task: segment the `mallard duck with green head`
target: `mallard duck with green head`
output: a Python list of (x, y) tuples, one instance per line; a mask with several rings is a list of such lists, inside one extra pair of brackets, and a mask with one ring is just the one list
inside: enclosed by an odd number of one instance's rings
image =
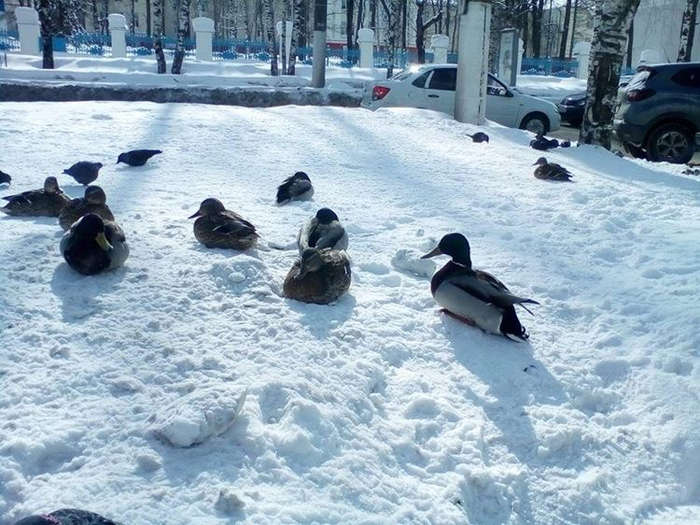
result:
[(283, 284), (283, 290), (285, 297), (308, 303), (326, 304), (335, 301), (348, 291), (351, 283), (351, 276), (350, 261), (345, 251), (326, 249), (319, 250), (314, 248), (306, 248), (290, 270)]
[(259, 238), (255, 226), (234, 212), (226, 209), (220, 200), (213, 198), (208, 198), (202, 202), (198, 211), (188, 218), (197, 218), (194, 224), (194, 234), (198, 241), (209, 248), (224, 248), (244, 251), (254, 246)]
[(3, 207), (0, 210), (9, 215), (16, 216), (40, 216), (57, 217), (61, 211), (70, 201), (69, 197), (65, 195), (59, 186), (56, 177), (46, 177), (43, 189), (25, 191), (24, 193), (2, 197), (9, 202)]
[(122, 266), (129, 255), (129, 248), (123, 231), (116, 223), (103, 220), (99, 215), (90, 213), (85, 215), (75, 222), (62, 238), (60, 245), (60, 250), (69, 266), (80, 273), (86, 275), (93, 275)]
[(334, 211), (328, 208), (322, 208), (317, 211), (316, 215), (307, 221), (301, 228), (297, 237), (297, 243), (300, 254), (307, 248), (314, 248), (321, 249), (330, 248), (336, 250), (346, 250), (348, 247), (348, 236), (337, 215)]
[(526, 309), (523, 303), (540, 304), (533, 300), (513, 295), (503, 283), (487, 272), (473, 269), (470, 254), (470, 247), (466, 237), (458, 233), (444, 235), (436, 248), (421, 258), (430, 258), (442, 254), (450, 256), (451, 260), (431, 278), (431, 292), (436, 301), (449, 314), (469, 324), (474, 325), (489, 333), (502, 335), (510, 339), (524, 341), (529, 337), (517, 316), (514, 305), (519, 305)]
[(96, 185), (86, 186), (83, 198), (72, 199), (61, 211), (59, 215), (59, 224), (64, 231), (69, 229), (73, 223), (83, 216), (89, 213), (93, 213), (99, 215), (104, 221), (114, 221), (114, 217), (110, 209), (106, 203), (106, 195), (102, 188)]

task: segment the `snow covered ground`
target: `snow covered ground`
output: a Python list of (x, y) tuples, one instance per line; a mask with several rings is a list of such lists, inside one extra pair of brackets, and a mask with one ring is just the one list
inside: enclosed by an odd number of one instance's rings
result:
[[(591, 147), (552, 151), (547, 157), (572, 169), (576, 183), (558, 184), (534, 180), (531, 165), (541, 153), (528, 149), (528, 133), (491, 125), (489, 144), (473, 144), (464, 134), (475, 130), (436, 113), (405, 109), (377, 111), (292, 106), (270, 109), (172, 104), (83, 102), (79, 103), (0, 103), (1, 169), (15, 177), (3, 194), (39, 187), (46, 175), (55, 175), (72, 197), (83, 190), (60, 171), (79, 159), (106, 163), (98, 180), (131, 245), (131, 255), (123, 269), (89, 278), (72, 272), (57, 253), (61, 232), (54, 219), (0, 218), (0, 523), (65, 506), (87, 508), (127, 524), (302, 523), (567, 524), (700, 523), (700, 369), (697, 298), (700, 294), (700, 183), (676, 167), (632, 162)], [(349, 294), (332, 306), (303, 305), (279, 297), (282, 280), (295, 259), (295, 250), (256, 250), (249, 253), (206, 249), (195, 242), (188, 216), (211, 195), (256, 224), (267, 243), (292, 246), (298, 226), (322, 205), (336, 210), (349, 231), (354, 280)], [(527, 345), (484, 334), (440, 314), (430, 294), (428, 277), (405, 271), (412, 254), (425, 253), (450, 230), (469, 236), (475, 266), (491, 271), (518, 293), (540, 301), (534, 316), (520, 315), (532, 337)], [(281, 207), (272, 205), (277, 183), (300, 168), (308, 173), (316, 188), (315, 200)], [(118, 152), (137, 147), (159, 147), (165, 152), (140, 169), (114, 165)], [(187, 448), (172, 447), (162, 436), (186, 444), (210, 435), (203, 443)]]
[[(156, 74), (155, 57), (139, 57), (117, 58), (84, 56), (62, 53), (56, 53), (55, 70), (41, 70), (41, 58), (29, 55), (9, 54), (7, 68), (0, 67), (0, 80), (49, 84), (85, 84), (101, 86), (160, 87), (245, 87), (256, 89), (267, 87), (279, 88), (294, 87), (306, 87), (311, 85), (311, 65), (297, 64), (297, 76), (270, 77), (269, 72), (269, 63), (241, 60), (204, 62), (187, 59), (183, 65), (183, 75)], [(328, 66), (326, 76), (328, 89), (339, 91), (359, 90), (367, 80), (386, 78), (386, 69), (347, 68)], [(168, 60), (168, 72), (171, 64)]]

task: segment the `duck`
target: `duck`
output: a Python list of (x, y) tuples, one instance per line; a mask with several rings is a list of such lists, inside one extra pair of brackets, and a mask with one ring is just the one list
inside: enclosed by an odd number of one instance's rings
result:
[(120, 525), (119, 523), (92, 512), (80, 509), (65, 508), (57, 510), (47, 514), (36, 515), (32, 515), (15, 522), (15, 525)]
[(11, 184), (12, 177), (8, 174), (0, 170), (0, 185), (5, 184), (9, 185), (10, 184)]
[(278, 187), (276, 199), (277, 204), (284, 204), (292, 200), (306, 200), (311, 198), (314, 193), (314, 189), (308, 175), (304, 172), (299, 171), (292, 176), (288, 178)]
[(139, 150), (133, 150), (122, 153), (118, 156), (117, 164), (122, 162), (132, 167), (142, 166), (152, 157), (163, 152), (161, 150), (141, 149)]
[(535, 177), (542, 180), (549, 180), (567, 182), (571, 182), (572, 174), (567, 169), (556, 163), (549, 163), (545, 157), (540, 157), (532, 166), (538, 166), (533, 173)]
[(46, 177), (43, 189), (26, 191), (19, 194), (2, 197), (9, 202), (3, 207), (0, 210), (9, 215), (16, 216), (40, 216), (57, 217), (65, 206), (70, 202), (70, 198), (63, 193), (59, 186), (56, 177)]
[(100, 216), (107, 221), (114, 221), (115, 219), (110, 209), (106, 204), (106, 195), (101, 187), (94, 185), (86, 186), (84, 197), (71, 200), (61, 211), (59, 215), (59, 224), (64, 231), (68, 230), (74, 222), (87, 213), (94, 213)]
[(63, 170), (63, 173), (71, 176), (79, 183), (86, 186), (95, 181), (103, 164), (98, 162), (81, 161), (74, 164), (68, 169)]
[(473, 134), (466, 134), (467, 136), (471, 138), (474, 143), (481, 143), (485, 142), (488, 143), (490, 139), (489, 140), (489, 136), (485, 133), (481, 132), (477, 132)]
[(115, 222), (105, 221), (98, 214), (88, 213), (75, 222), (64, 235), (60, 243), (60, 251), (69, 266), (78, 272), (85, 275), (93, 275), (117, 268), (123, 265), (129, 254), (129, 249), (124, 232)]
[(555, 148), (559, 146), (559, 141), (556, 139), (547, 139), (542, 133), (538, 133), (534, 139), (530, 143), (530, 147), (537, 150), (544, 151)]
[(226, 209), (220, 200), (213, 198), (207, 198), (202, 202), (198, 211), (189, 217), (191, 219), (196, 218), (194, 225), (194, 233), (197, 240), (208, 248), (225, 248), (243, 251), (253, 247), (259, 238), (255, 226), (234, 212)]
[(351, 283), (351, 273), (349, 257), (345, 251), (327, 248), (323, 249), (306, 248), (290, 270), (283, 284), (283, 292), (285, 297), (306, 303), (327, 304), (336, 300), (346, 293)]
[(347, 250), (348, 246), (348, 237), (345, 230), (339, 221), (337, 214), (332, 210), (328, 208), (321, 208), (317, 212), (310, 220), (301, 227), (297, 237), (297, 243), (300, 255), (307, 248), (316, 248), (318, 249), (331, 248), (335, 250)]
[(533, 300), (513, 295), (503, 283), (487, 272), (473, 269), (470, 254), (470, 246), (466, 237), (459, 233), (450, 233), (443, 237), (436, 248), (421, 258), (426, 259), (443, 254), (450, 256), (451, 260), (435, 273), (431, 281), (431, 292), (437, 303), (450, 315), (471, 325), (476, 326), (488, 333), (500, 335), (515, 341), (526, 341), (529, 335), (518, 319), (514, 306), (519, 305), (528, 311), (523, 303), (540, 304)]

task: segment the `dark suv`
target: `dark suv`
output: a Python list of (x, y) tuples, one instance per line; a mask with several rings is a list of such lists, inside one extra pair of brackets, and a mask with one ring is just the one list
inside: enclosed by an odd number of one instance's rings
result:
[(622, 93), (621, 102), (615, 117), (615, 130), (620, 141), (629, 153), (637, 157), (646, 157), (650, 160), (678, 163), (688, 163), (696, 150), (696, 141), (700, 140), (700, 66), (700, 62), (645, 66), (641, 66)]

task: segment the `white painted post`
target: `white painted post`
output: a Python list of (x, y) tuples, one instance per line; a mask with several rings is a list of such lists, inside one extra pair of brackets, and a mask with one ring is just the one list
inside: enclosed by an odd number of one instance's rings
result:
[(657, 50), (653, 49), (645, 49), (641, 51), (638, 66), (641, 65), (657, 64), (662, 62), (661, 57), (660, 59), (661, 54)]
[(203, 61), (212, 61), (212, 41), (214, 30), (214, 20), (206, 17), (198, 17), (193, 19), (192, 20), (192, 26), (195, 32), (196, 46), (196, 59)]
[(578, 63), (577, 78), (582, 79), (587, 79), (588, 77), (589, 61), (591, 46), (590, 42), (576, 42), (572, 51), (572, 56), (575, 57)]
[(290, 52), (291, 54), (291, 45), (293, 29), (293, 22), (289, 21), (286, 21), (285, 45), (287, 62), (285, 66), (285, 71), (288, 72), (291, 61)]
[(113, 13), (108, 15), (109, 30), (111, 35), (112, 51), (112, 58), (126, 58), (126, 43), (125, 36), (127, 28), (125, 15)]
[(278, 53), (279, 61), (278, 63), (280, 64), (279, 69), (280, 75), (284, 75), (286, 72), (286, 66), (283, 62), (283, 52), (282, 31), (283, 33), (282, 21), (278, 21), (276, 24), (276, 33), (277, 39), (279, 43), (279, 49)]
[(520, 74), (522, 70), (522, 63), (524, 52), (524, 43), (523, 39), (519, 38), (518, 41), (518, 53), (517, 62), (516, 81), (517, 79), (517, 75), (521, 75)]
[(433, 63), (440, 64), (447, 63), (447, 52), (449, 45), (449, 37), (445, 35), (437, 34), (431, 36), (431, 41), (430, 46), (432, 50), (433, 54)]
[(39, 55), (40, 51), (39, 47), (40, 27), (38, 13), (35, 9), (28, 7), (17, 7), (14, 12), (16, 17), (20, 41), (20, 47), (21, 53), (31, 55)]
[(480, 125), (485, 122), (486, 91), (488, 75), (488, 63), (491, 10), (491, 4), (477, 0), (472, 0), (464, 3), (464, 10), (460, 17), (458, 57), (454, 115), (457, 121)]
[(374, 30), (367, 28), (360, 28), (358, 32), (357, 40), (360, 48), (360, 68), (372, 68), (374, 65), (373, 49), (374, 43)]
[(325, 56), (327, 21), (327, 8), (328, 0), (314, 0), (314, 21), (313, 44), (312, 81), (313, 88), (321, 88), (325, 87)]

